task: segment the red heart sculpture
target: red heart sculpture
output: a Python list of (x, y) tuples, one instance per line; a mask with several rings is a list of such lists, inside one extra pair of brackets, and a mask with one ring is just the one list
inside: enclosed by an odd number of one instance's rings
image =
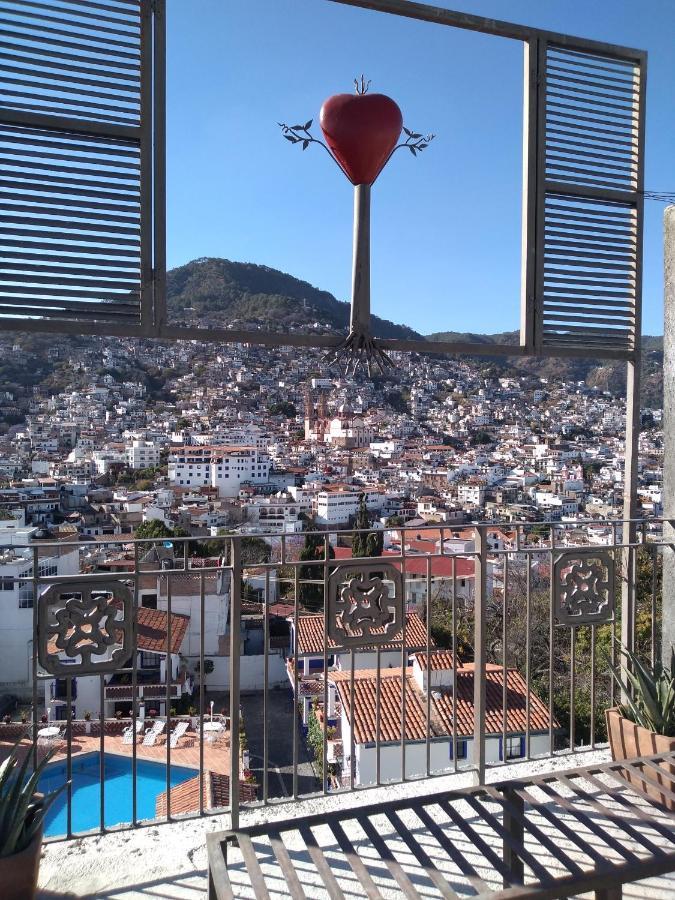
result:
[(384, 94), (358, 94), (340, 94), (332, 96), (325, 101), (320, 110), (320, 125), (329, 148), (353, 184), (373, 184), (396, 144), (401, 133), (403, 122), (401, 111), (396, 102)]

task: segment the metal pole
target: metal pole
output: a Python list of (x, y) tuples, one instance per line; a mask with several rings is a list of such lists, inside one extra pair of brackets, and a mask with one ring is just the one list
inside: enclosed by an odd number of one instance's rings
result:
[(353, 268), (352, 281), (352, 302), (350, 328), (350, 333), (368, 334), (370, 326), (370, 208), (371, 186), (366, 184), (355, 185), (354, 192)]
[(635, 358), (627, 363), (625, 459), (624, 472), (623, 527), (623, 538), (621, 592), (621, 642), (623, 647), (633, 652), (635, 639), (636, 590), (637, 567), (636, 562), (637, 554), (634, 546), (636, 538), (637, 494), (638, 448), (640, 426), (640, 348), (637, 344), (640, 332), (637, 330)]
[(240, 743), (239, 738), (240, 716), (240, 680), (239, 675), (241, 634), (240, 636), (241, 618), (241, 566), (240, 543), (238, 539), (232, 538), (230, 556), (232, 566), (231, 583), (230, 610), (230, 750), (230, 797), (231, 829), (236, 830), (239, 826), (239, 802), (240, 798), (239, 769), (239, 759)]
[(476, 784), (485, 784), (485, 724), (486, 702), (486, 607), (487, 572), (486, 545), (483, 531), (476, 527), (475, 532), (475, 594), (474, 645), (474, 719), (473, 760), (475, 767), (474, 777)]
[(669, 663), (671, 647), (675, 645), (675, 204), (664, 209), (664, 338), (663, 379), (664, 383), (663, 414), (664, 453), (663, 460), (663, 541), (662, 616), (662, 640), (661, 651), (663, 662)]

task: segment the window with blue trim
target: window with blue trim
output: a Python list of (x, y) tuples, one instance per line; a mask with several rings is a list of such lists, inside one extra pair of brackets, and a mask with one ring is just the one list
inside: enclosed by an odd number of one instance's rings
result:
[(525, 740), (524, 736), (506, 737), (506, 755), (504, 755), (504, 750), (503, 739), (500, 737), (500, 751), (499, 756), (500, 760), (509, 760), (525, 757)]
[[(455, 743), (455, 757), (458, 759), (466, 759), (467, 755), (467, 740), (458, 738)], [(450, 743), (449, 748), (449, 758), (453, 760), (453, 750), (452, 743)]]

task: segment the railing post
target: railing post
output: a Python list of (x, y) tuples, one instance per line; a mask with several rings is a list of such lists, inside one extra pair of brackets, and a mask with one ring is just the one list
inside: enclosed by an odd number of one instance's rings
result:
[(663, 459), (663, 531), (662, 630), (661, 655), (664, 664), (669, 664), (671, 649), (675, 644), (675, 205), (670, 205), (664, 213), (664, 335), (663, 382), (664, 386), (663, 415), (664, 454)]
[(476, 553), (475, 582), (474, 654), (474, 746), (473, 753), (475, 768), (474, 778), (477, 784), (485, 784), (485, 751), (486, 671), (486, 607), (487, 573), (486, 543), (483, 531), (478, 526), (475, 530), (475, 549)]
[(230, 796), (231, 828), (235, 831), (239, 826), (240, 780), (239, 763), (240, 694), (240, 649), (241, 637), (240, 633), (241, 617), (241, 564), (240, 543), (238, 538), (233, 538), (231, 544), (231, 562), (232, 568), (230, 606), (230, 670), (229, 674), (230, 702)]
[(626, 424), (625, 445), (623, 523), (623, 540), (621, 584), (621, 642), (623, 647), (633, 652), (635, 644), (637, 557), (636, 541), (637, 531), (635, 520), (637, 516), (637, 481), (639, 434), (640, 430), (640, 373), (641, 357), (640, 348), (636, 347), (635, 358), (627, 363)]

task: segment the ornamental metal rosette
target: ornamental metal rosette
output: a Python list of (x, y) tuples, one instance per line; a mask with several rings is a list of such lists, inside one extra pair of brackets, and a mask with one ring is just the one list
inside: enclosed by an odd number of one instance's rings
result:
[(614, 617), (615, 599), (615, 562), (611, 551), (586, 548), (586, 549), (565, 551), (556, 557), (553, 574), (554, 614), (558, 624), (575, 625), (602, 623), (612, 621)]
[(402, 574), (395, 565), (383, 562), (360, 562), (350, 561), (333, 569), (329, 578), (327, 631), (329, 636), (338, 646), (353, 647), (378, 645), (390, 642), (403, 630), (404, 596)]
[(38, 655), (41, 666), (50, 674), (57, 676), (95, 675), (114, 672), (127, 663), (133, 651), (133, 596), (131, 590), (121, 582), (97, 582), (85, 583), (79, 582), (53, 584), (40, 596), (38, 610)]

